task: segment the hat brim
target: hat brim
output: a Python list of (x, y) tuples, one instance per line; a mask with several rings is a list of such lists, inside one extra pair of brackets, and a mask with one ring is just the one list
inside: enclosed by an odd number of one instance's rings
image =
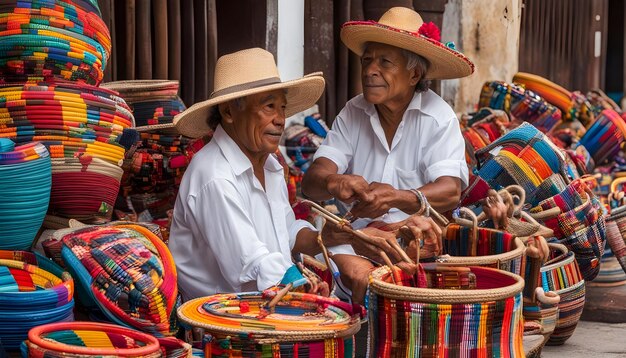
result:
[(423, 36), (394, 28), (375, 22), (354, 21), (345, 23), (341, 30), (340, 36), (342, 41), (348, 48), (359, 56), (363, 54), (366, 42), (374, 42), (392, 45), (415, 53), (425, 58), (431, 63), (425, 79), (449, 79), (465, 77), (474, 72), (474, 64), (463, 54), (450, 48), (439, 42)]
[(288, 81), (262, 86), (218, 96), (193, 105), (186, 110), (176, 115), (173, 122), (180, 134), (192, 138), (198, 138), (203, 136), (211, 131), (207, 121), (212, 107), (220, 103), (254, 94), (281, 89), (287, 89), (286, 98), (287, 102), (285, 112), (286, 118), (313, 106), (321, 96), (324, 90), (325, 82), (319, 71), (296, 80)]
[(139, 132), (143, 132), (156, 133), (167, 135), (180, 135), (175, 127), (174, 123), (164, 123), (166, 124), (149, 125), (136, 127), (135, 129)]

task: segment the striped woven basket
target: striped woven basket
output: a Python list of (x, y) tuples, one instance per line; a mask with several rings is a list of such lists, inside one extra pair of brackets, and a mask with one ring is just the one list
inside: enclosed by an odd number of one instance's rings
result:
[(525, 261), (524, 256), (525, 246), (521, 240), (507, 231), (493, 229), (478, 226), (477, 218), (470, 209), (461, 208), (461, 213), (471, 220), (456, 218), (457, 223), (451, 223), (445, 229), (443, 235), (443, 255), (438, 257), (439, 262), (468, 266), (476, 266), (491, 267), (521, 275)]
[(73, 321), (74, 295), (74, 282), (71, 276), (50, 260), (40, 255), (23, 251), (8, 251), (0, 250), (0, 340), (5, 348), (11, 350), (18, 349), (21, 342), (27, 337), (28, 331), (32, 328), (45, 323), (69, 321)]
[(554, 331), (547, 344), (550, 345), (561, 345), (572, 336), (582, 314), (585, 300), (585, 281), (580, 271), (573, 252), (569, 251), (564, 245), (558, 244), (549, 244), (553, 258), (546, 263), (540, 270), (541, 278), (540, 284), (545, 292), (552, 291), (559, 295), (561, 299), (558, 305), (559, 309), (559, 317)]
[[(423, 288), (402, 286), (393, 283), (394, 278), (387, 266), (375, 270), (370, 274), (369, 315), (370, 343), (368, 349), (368, 357), (461, 357), (465, 356), (504, 357), (524, 357), (523, 341), (522, 300), (523, 279), (517, 275), (496, 269), (480, 267), (460, 268), (468, 270), (475, 278), (475, 287), (459, 285), (448, 285), (446, 289)], [(462, 279), (459, 283), (468, 283)]]
[(59, 230), (54, 234), (54, 238), (63, 242), (62, 257), (68, 270), (77, 280), (77, 296), (84, 305), (101, 311), (107, 319), (114, 323), (146, 332), (159, 337), (174, 335), (178, 329), (176, 318), (177, 276), (174, 261), (167, 247), (160, 238), (148, 229), (139, 225), (113, 223), (107, 226), (85, 226)]
[[(360, 328), (359, 314), (362, 314), (361, 309), (335, 299), (315, 295), (298, 293), (288, 293), (279, 299), (273, 309), (267, 308), (274, 291), (269, 290), (262, 293), (242, 293), (222, 294), (194, 299), (183, 304), (178, 310), (178, 317), (188, 331), (189, 340), (202, 347), (205, 357), (310, 357), (343, 358), (354, 357), (354, 335)], [(193, 337), (191, 331), (202, 331), (199, 337)]]
[(535, 219), (553, 230), (556, 238), (570, 250), (574, 252), (582, 273), (585, 280), (591, 280), (596, 277), (599, 272), (601, 259), (603, 254), (606, 237), (605, 219), (602, 214), (601, 204), (596, 196), (592, 194), (582, 179), (574, 180), (563, 192), (541, 202), (535, 207), (531, 209), (531, 214)]
[(69, 323), (58, 323), (39, 326), (29, 330), (28, 339), (22, 346), (22, 352), (24, 356), (33, 358), (64, 357), (73, 357), (77, 358), (88, 357), (142, 357), (155, 358), (164, 356), (158, 341), (155, 337), (141, 332), (115, 325), (91, 322), (73, 322)]

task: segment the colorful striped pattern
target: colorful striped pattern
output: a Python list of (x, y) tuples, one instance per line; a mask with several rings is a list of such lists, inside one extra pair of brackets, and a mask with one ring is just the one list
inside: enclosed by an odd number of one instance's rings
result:
[(314, 295), (290, 292), (280, 299), (273, 310), (266, 307), (269, 301), (276, 292), (269, 290), (263, 293), (258, 292), (222, 294), (199, 298), (184, 303), (178, 310), (178, 315), (191, 336), (192, 328), (203, 328), (205, 333), (201, 342), (195, 342), (203, 348), (205, 357), (306, 357), (346, 358), (354, 357), (353, 335), (360, 329), (359, 316), (362, 308), (353, 306), (336, 299)]
[(503, 110), (512, 117), (529, 123), (536, 127), (544, 133), (550, 132), (555, 126), (561, 122), (562, 115), (560, 110), (556, 107), (547, 102), (542, 98), (531, 91), (528, 91), (519, 86), (498, 81), (486, 82), (483, 86), (480, 96), (479, 103), (479, 107), (489, 107), (494, 109)]
[(541, 285), (545, 291), (555, 291), (561, 298), (559, 305), (559, 317), (556, 327), (547, 344), (550, 345), (561, 345), (573, 334), (581, 315), (584, 307), (585, 295), (585, 281), (576, 261), (574, 257), (574, 253), (570, 251), (563, 251), (550, 243), (551, 250), (556, 257), (547, 262), (541, 269)]
[(176, 315), (177, 283), (176, 269), (170, 253), (161, 239), (144, 227), (137, 225), (114, 224), (104, 227), (95, 227), (89, 226), (81, 228), (58, 230), (54, 237), (63, 241), (62, 257), (68, 269), (76, 278), (82, 290), (81, 300), (89, 303), (94, 302), (106, 316), (112, 322), (159, 336), (171, 336), (177, 332)]
[(57, 323), (40, 326), (30, 331), (28, 336), (29, 340), (25, 341), (21, 348), (23, 355), (33, 358), (62, 357), (105, 357), (109, 356), (122, 357), (146, 357), (151, 358), (164, 357), (157, 339), (144, 333), (115, 325), (90, 322), (73, 322), (71, 323)]
[(622, 144), (626, 136), (626, 124), (616, 111), (609, 109), (605, 109), (600, 114), (595, 121), (580, 140), (579, 144), (583, 146), (590, 154), (593, 158), (595, 164), (599, 166), (611, 161), (619, 154)]
[[(437, 304), (432, 301), (438, 296), (436, 291), (449, 291), (432, 289), (414, 289), (433, 294), (421, 301), (418, 293), (406, 299), (392, 298), (383, 294), (377, 285), (370, 285), (369, 303), (368, 307), (370, 336), (369, 357), (525, 357), (522, 345), (523, 326), (521, 290), (512, 290), (507, 298), (487, 299), (477, 302), (463, 302), (455, 299), (436, 298)], [(511, 282), (511, 278), (495, 270), (471, 267), (476, 276), (477, 290), (487, 288), (504, 287)], [(390, 282), (392, 276), (382, 274), (388, 268), (383, 268), (373, 272), (372, 277)], [(463, 297), (469, 290), (458, 290), (458, 298)]]
[(33, 79), (54, 80), (65, 80), (98, 85), (102, 79), (111, 51), (111, 38), (108, 28), (101, 18), (97, 2), (90, 3), (83, 1), (55, 0), (57, 1), (33, 0), (29, 1), (6, 1), (0, 4), (0, 75), (8, 82), (22, 82)]
[(74, 304), (74, 282), (71, 276), (57, 265), (43, 256), (29, 252), (21, 251), (8, 251), (0, 250), (0, 323), (0, 339), (5, 348), (11, 350), (17, 349), (22, 341), (26, 339), (29, 329), (50, 322), (72, 321)]

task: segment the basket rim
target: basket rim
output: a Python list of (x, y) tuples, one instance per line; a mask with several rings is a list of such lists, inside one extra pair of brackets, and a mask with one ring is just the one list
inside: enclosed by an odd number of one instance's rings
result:
[(458, 304), (475, 303), (505, 299), (521, 293), (524, 287), (524, 279), (518, 275), (498, 269), (475, 266), (470, 266), (474, 271), (475, 269), (489, 271), (514, 279), (515, 283), (511, 285), (499, 288), (489, 289), (456, 290), (425, 288), (420, 288), (400, 286), (380, 280), (381, 275), (390, 273), (389, 267), (383, 266), (371, 272), (369, 280), (371, 292), (390, 298), (411, 301), (441, 304)]

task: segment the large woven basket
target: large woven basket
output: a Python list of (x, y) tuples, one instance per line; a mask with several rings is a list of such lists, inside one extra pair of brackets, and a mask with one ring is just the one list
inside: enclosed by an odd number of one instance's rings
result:
[(524, 357), (523, 341), (522, 300), (523, 279), (517, 275), (496, 269), (480, 267), (470, 267), (471, 274), (475, 275), (475, 289), (452, 289), (443, 289), (421, 288), (402, 286), (392, 283), (393, 278), (389, 267), (382, 267), (372, 272), (370, 276), (369, 315), (370, 340), (368, 357), (460, 357), (465, 356)]
[(359, 309), (354, 310), (353, 306), (335, 299), (300, 293), (288, 293), (278, 301), (273, 311), (263, 309), (270, 302), (267, 293), (242, 293), (222, 294), (194, 299), (183, 304), (178, 310), (178, 317), (188, 332), (202, 330), (201, 336), (190, 339), (203, 348), (206, 357), (256, 356), (287, 357), (331, 357), (343, 358), (354, 357), (354, 336), (360, 328)]
[(176, 320), (177, 276), (173, 259), (167, 247), (158, 236), (144, 226), (132, 224), (114, 223), (107, 226), (85, 226), (59, 230), (53, 236), (63, 243), (61, 254), (67, 268), (77, 280), (77, 296), (84, 305), (102, 312), (107, 319), (114, 323), (147, 332), (159, 337), (174, 335), (178, 329)]

